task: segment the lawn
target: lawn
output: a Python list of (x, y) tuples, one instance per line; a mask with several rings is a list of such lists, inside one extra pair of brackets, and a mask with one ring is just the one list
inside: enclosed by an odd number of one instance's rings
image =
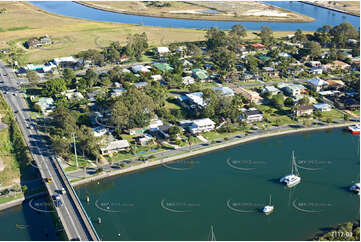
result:
[(295, 121), (291, 119), (288, 115), (288, 113), (290, 110), (290, 108), (286, 107), (284, 107), (285, 114), (280, 114), (279, 110), (273, 107), (264, 105), (258, 105), (257, 108), (261, 111), (263, 112), (264, 117), (270, 121), (274, 126), (275, 124), (282, 125), (295, 123)]
[(353, 113), (359, 116), (360, 116), (360, 110), (357, 110), (353, 111)]
[(326, 112), (322, 112), (322, 115), (321, 120), (323, 121), (327, 121), (327, 119), (335, 120), (339, 120), (344, 118), (344, 114), (342, 112), (335, 109), (331, 109), (333, 110)]
[[(150, 45), (158, 46), (161, 45), (167, 45), (174, 42), (195, 41), (204, 40), (205, 30), (174, 28), (167, 28), (104, 22), (98, 22), (66, 17), (46, 12), (26, 2), (0, 2), (0, 8), (6, 8), (8, 11), (0, 16), (0, 29), (4, 30), (1, 32), (0, 49), (5, 48), (10, 48), (18, 53), (18, 60), (21, 65), (28, 63), (40, 63), (58, 57), (74, 55), (83, 50), (92, 49), (99, 49), (114, 41), (118, 41), (125, 45), (128, 34), (132, 34), (146, 32)], [(22, 46), (24, 41), (32, 37), (37, 37), (45, 35), (46, 33), (54, 40), (54, 44), (41, 48), (36, 48), (28, 50)], [(274, 31), (274, 37), (283, 37), (295, 33), (291, 31)], [(258, 38), (256, 34), (260, 31), (248, 31), (247, 39), (253, 39)]]

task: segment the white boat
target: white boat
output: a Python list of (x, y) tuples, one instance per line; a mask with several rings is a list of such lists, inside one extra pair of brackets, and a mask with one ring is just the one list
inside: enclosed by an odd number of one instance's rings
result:
[(274, 206), (271, 205), (271, 194), (270, 197), (269, 205), (266, 205), (263, 209), (263, 213), (267, 215), (268, 215), (274, 211)]
[(301, 178), (299, 174), (295, 160), (294, 154), (294, 150), (292, 153), (292, 163), (291, 174), (285, 176), (280, 179), (280, 182), (284, 184), (288, 187), (292, 187), (295, 186), (301, 182)]
[(358, 124), (351, 126), (348, 127), (348, 130), (352, 132), (354, 134), (360, 134), (360, 125), (358, 122)]
[(350, 190), (351, 191), (358, 194), (359, 196), (360, 194), (360, 183), (357, 183), (355, 184), (349, 188)]

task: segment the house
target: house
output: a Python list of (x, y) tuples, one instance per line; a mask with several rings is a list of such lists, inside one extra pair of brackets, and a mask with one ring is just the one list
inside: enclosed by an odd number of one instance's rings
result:
[(257, 57), (258, 59), (265, 62), (266, 61), (268, 61), (272, 58), (270, 57), (265, 55), (261, 55)]
[(347, 42), (349, 44), (357, 44), (357, 40), (355, 39), (348, 39)]
[(309, 73), (315, 75), (319, 75), (323, 73), (324, 67), (318, 66), (313, 66), (315, 67), (311, 67), (309, 70)]
[(123, 150), (127, 150), (129, 147), (130, 146), (128, 141), (126, 140), (116, 140), (111, 142), (105, 147), (100, 149), (102, 155), (110, 154), (114, 152), (122, 151)]
[(270, 93), (272, 95), (278, 94), (280, 91), (279, 89), (273, 86), (265, 86), (262, 90), (261, 92), (262, 94), (266, 93)]
[(112, 90), (111, 97), (115, 97), (123, 95), (127, 90), (124, 88), (115, 88)]
[(190, 85), (194, 83), (195, 81), (193, 77), (189, 76), (186, 76), (182, 78), (182, 83), (185, 85)]
[(328, 85), (328, 83), (321, 79), (317, 77), (312, 79), (307, 80), (307, 82), (311, 87), (314, 90), (318, 92), (319, 91), (323, 88), (323, 87)]
[(162, 75), (158, 75), (160, 74), (156, 75), (153, 75), (149, 77), (154, 81), (162, 81), (163, 79)]
[(193, 134), (198, 134), (203, 132), (207, 132), (212, 130), (215, 129), (215, 122), (208, 118), (204, 118), (204, 119), (193, 120), (192, 125), (189, 126), (189, 131)]
[(136, 142), (142, 146), (146, 146), (148, 143), (153, 141), (153, 136), (150, 135), (150, 134), (146, 134), (144, 135), (136, 138)]
[(158, 134), (162, 137), (166, 139), (168, 139), (170, 137), (169, 132), (169, 130), (170, 126), (166, 124), (159, 126), (157, 132), (158, 130)]
[(262, 44), (258, 43), (255, 43), (250, 45), (251, 46), (258, 49), (263, 49), (265, 46)]
[(328, 84), (328, 86), (332, 87), (336, 89), (337, 89), (341, 88), (345, 86), (345, 83), (343, 81), (339, 80), (326, 80), (326, 81)]
[(34, 104), (41, 106), (40, 107), (40, 108), (43, 113), (47, 113), (48, 112), (54, 108), (54, 100), (52, 98), (42, 97)]
[(134, 65), (136, 66), (132, 66), (131, 69), (133, 72), (133, 73), (137, 73), (141, 72), (145, 73), (150, 71), (149, 69), (142, 65)]
[(139, 135), (143, 134), (146, 130), (146, 128), (131, 128), (133, 129), (125, 130), (124, 130), (125, 132), (131, 135)]
[(152, 131), (158, 130), (160, 126), (164, 125), (164, 124), (161, 120), (157, 119), (153, 119), (152, 121), (151, 119), (149, 126), (148, 124), (148, 128), (151, 132)]
[(325, 103), (317, 103), (319, 104), (314, 104), (313, 107), (315, 110), (319, 110), (320, 112), (324, 112), (331, 111), (331, 106), (329, 104)]
[(48, 35), (46, 35), (39, 38), (32, 38), (25, 42), (24, 46), (29, 49), (32, 48), (38, 48), (44, 45), (47, 45), (52, 43), (52, 42)]
[(292, 56), (291, 55), (287, 53), (283, 52), (282, 52), (278, 54), (280, 55), (279, 56), (284, 58), (288, 58)]
[(321, 62), (319, 61), (310, 61), (305, 64), (312, 67), (314, 67), (321, 66)]
[(207, 78), (208, 80), (208, 75), (207, 71), (197, 68), (195, 69), (193, 69), (192, 72), (192, 76), (196, 79), (200, 80), (201, 82), (206, 80)]
[(296, 107), (294, 111), (295, 115), (298, 117), (306, 115), (311, 115), (313, 112), (313, 107), (310, 105), (300, 105)]
[(137, 88), (141, 88), (140, 89), (145, 87), (149, 84), (146, 82), (140, 82), (132, 84)]
[(245, 109), (242, 110), (242, 114), (240, 116), (240, 120), (244, 120), (249, 123), (252, 122), (258, 122), (263, 120), (263, 113), (255, 108), (251, 108), (247, 110)]
[(212, 89), (218, 94), (225, 96), (234, 96), (234, 92), (231, 88), (227, 87), (226, 87), (220, 86), (222, 87), (216, 87)]
[(234, 92), (237, 93), (242, 94), (245, 98), (251, 102), (255, 103), (256, 104), (261, 104), (263, 101), (263, 99), (257, 92), (245, 89), (241, 87), (236, 87), (238, 88), (233, 88)]
[(124, 55), (120, 57), (120, 61), (121, 63), (125, 62), (129, 60), (129, 57), (125, 55)]
[(181, 60), (183, 67), (187, 68), (185, 67), (191, 67), (193, 64), (189, 61), (185, 59), (183, 59)]
[(186, 99), (185, 101), (189, 103), (191, 108), (199, 107), (203, 108), (202, 107), (206, 106), (206, 104), (203, 98), (203, 93), (201, 92), (194, 92), (196, 93), (192, 93), (186, 94)]
[(306, 88), (304, 86), (296, 84), (289, 84), (291, 85), (286, 85), (286, 86), (282, 88), (282, 90), (286, 95), (291, 96), (297, 96), (304, 92), (304, 91)]
[(335, 68), (339, 68), (343, 70), (345, 69), (349, 69), (350, 67), (350, 65), (346, 63), (341, 61), (336, 60), (332, 62), (332, 63), (334, 67)]
[(53, 62), (56, 66), (64, 67), (68, 66), (72, 66), (76, 64), (77, 62), (77, 60), (72, 56), (67, 57), (55, 58), (54, 57)]
[(100, 137), (104, 135), (108, 132), (108, 129), (102, 126), (98, 126), (94, 128), (93, 127), (94, 136), (96, 137)]
[(168, 63), (154, 63), (153, 66), (163, 72), (167, 71), (171, 71), (173, 70), (173, 66), (172, 68)]
[(65, 92), (62, 92), (63, 96), (64, 94), (68, 100), (79, 100), (84, 98), (84, 97), (81, 93), (76, 91), (74, 88), (73, 90), (69, 90)]
[(170, 51), (168, 47), (157, 47), (157, 54), (159, 55), (163, 55), (169, 53)]
[(265, 74), (269, 77), (273, 78), (277, 78), (279, 76), (279, 72), (273, 68), (271, 67), (264, 67), (262, 68)]

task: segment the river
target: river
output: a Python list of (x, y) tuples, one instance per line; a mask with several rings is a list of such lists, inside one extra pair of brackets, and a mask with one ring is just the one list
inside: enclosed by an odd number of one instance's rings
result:
[(260, 30), (262, 26), (266, 25), (270, 27), (274, 30), (285, 31), (295, 31), (299, 29), (310, 31), (314, 31), (323, 26), (324, 25), (337, 25), (343, 22), (348, 21), (356, 27), (360, 28), (360, 18), (352, 15), (345, 14), (311, 5), (298, 2), (293, 2), (289, 1), (285, 2), (266, 2), (266, 3), (306, 15), (314, 18), (315, 21), (306, 23), (268, 22), (244, 22), (222, 21), (192, 20), (164, 18), (140, 16), (116, 13), (95, 9), (72, 2), (46, 2), (40, 1), (38, 2), (29, 2), (32, 4), (47, 11), (65, 16), (78, 18), (98, 21), (113, 22), (131, 24), (139, 24), (147, 26), (173, 27), (178, 28), (187, 28), (204, 29), (215, 26), (221, 29), (229, 29), (235, 24), (243, 24), (247, 29), (254, 30)]
[[(76, 189), (101, 238), (106, 240), (206, 240), (212, 224), (214, 231), (218, 240), (307, 240), (319, 229), (336, 224), (359, 219), (359, 197), (348, 191), (348, 187), (359, 180), (359, 136), (355, 136), (338, 129), (268, 138), (203, 155), (194, 158), (175, 162), (170, 164), (104, 180), (82, 186)], [(294, 149), (295, 153), (301, 176), (303, 181), (293, 189), (287, 189), (277, 180), (290, 172), (291, 153)], [(263, 215), (260, 211), (269, 199), (270, 193), (275, 207), (274, 213), (268, 216)], [(85, 197), (90, 196), (90, 203), (86, 204)], [(97, 225), (97, 217), (101, 217), (102, 223)]]

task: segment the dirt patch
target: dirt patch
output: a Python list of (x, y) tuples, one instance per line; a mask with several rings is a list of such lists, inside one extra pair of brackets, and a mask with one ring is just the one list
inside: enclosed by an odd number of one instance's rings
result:
[(5, 168), (5, 166), (3, 161), (0, 157), (0, 172), (4, 170)]

